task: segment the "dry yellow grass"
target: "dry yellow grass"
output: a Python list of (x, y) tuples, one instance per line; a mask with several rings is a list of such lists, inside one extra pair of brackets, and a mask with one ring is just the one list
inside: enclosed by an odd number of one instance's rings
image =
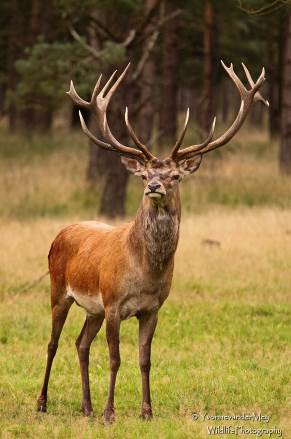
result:
[(70, 202), (70, 198), (83, 186), (84, 180), (86, 161), (86, 150), (81, 151), (77, 154), (72, 153), (68, 150), (63, 151), (54, 152), (44, 157), (40, 155), (33, 156), (27, 160), (3, 160), (0, 166), (1, 180), (0, 189), (0, 199), (4, 201), (0, 209), (1, 216), (13, 216), (22, 219), (41, 215), (51, 209), (53, 213), (58, 213), (57, 209), (59, 205), (66, 207)]
[[(173, 298), (178, 301), (182, 298), (186, 300), (198, 299), (205, 300), (240, 300), (248, 302), (291, 302), (291, 272), (290, 268), (291, 254), (291, 210), (269, 209), (240, 209), (231, 212), (218, 208), (196, 215), (183, 215), (181, 229), (181, 237), (176, 258)], [(42, 218), (32, 221), (21, 222), (17, 220), (1, 220), (0, 227), (2, 251), (0, 257), (1, 276), (3, 284), (3, 290), (7, 292), (21, 291), (21, 286), (37, 277), (47, 270), (47, 255), (52, 241), (60, 229), (66, 225), (78, 221), (78, 216), (59, 219)], [(208, 239), (219, 242), (213, 244), (207, 242)]]
[[(291, 271), (290, 267), (291, 255), (291, 211), (275, 209), (243, 209), (230, 212), (218, 208), (199, 215), (188, 216), (182, 222), (182, 228), (181, 239), (176, 258), (175, 283), (175, 290), (181, 291), (184, 298), (189, 295), (189, 289), (192, 293), (191, 298), (198, 297), (204, 300), (219, 300), (224, 299), (246, 301), (252, 303), (291, 302)], [(218, 241), (219, 245), (204, 243), (208, 239)]]

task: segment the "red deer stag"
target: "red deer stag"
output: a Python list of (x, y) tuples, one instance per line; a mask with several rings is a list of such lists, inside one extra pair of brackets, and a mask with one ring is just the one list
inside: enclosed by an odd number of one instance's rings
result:
[(114, 151), (121, 155), (123, 163), (129, 171), (143, 179), (144, 189), (142, 201), (134, 220), (124, 225), (113, 227), (94, 221), (82, 222), (68, 226), (60, 232), (52, 244), (49, 254), (49, 269), (51, 281), (52, 333), (48, 348), (47, 363), (42, 390), (37, 402), (38, 411), (46, 412), (47, 391), (52, 363), (57, 350), (59, 338), (70, 307), (75, 302), (86, 310), (85, 323), (76, 342), (80, 365), (83, 395), (82, 409), (85, 416), (92, 415), (88, 368), (90, 345), (106, 318), (106, 335), (109, 349), (110, 369), (109, 393), (103, 415), (105, 424), (114, 421), (114, 394), (116, 378), (120, 364), (119, 341), (119, 331), (121, 321), (134, 316), (139, 320), (139, 360), (142, 382), (141, 418), (149, 420), (152, 416), (149, 375), (150, 371), (151, 343), (157, 322), (158, 311), (169, 294), (174, 266), (174, 257), (178, 242), (181, 211), (179, 191), (179, 184), (185, 175), (192, 173), (199, 168), (203, 155), (229, 142), (242, 125), (253, 104), (258, 101), (268, 104), (258, 91), (265, 79), (263, 70), (255, 83), (247, 68), (243, 65), (250, 88), (246, 88), (235, 73), (232, 65), (228, 67), (221, 63), (234, 83), (240, 95), (241, 101), (240, 108), (234, 121), (227, 131), (212, 141), (215, 124), (214, 120), (209, 134), (204, 142), (180, 149), (187, 127), (189, 116), (188, 108), (184, 127), (169, 156), (165, 159), (157, 159), (136, 136), (129, 121), (127, 107), (125, 113), (125, 122), (129, 135), (137, 148), (123, 145), (113, 135), (108, 125), (106, 111), (111, 98), (123, 79), (128, 69), (129, 64), (113, 85), (109, 88), (116, 70), (100, 91), (101, 75), (96, 83), (90, 103), (79, 97), (72, 82), (68, 94), (77, 105), (93, 112), (98, 122), (102, 140), (95, 137), (88, 129), (80, 111), (80, 120), (83, 131), (94, 143), (105, 150)]

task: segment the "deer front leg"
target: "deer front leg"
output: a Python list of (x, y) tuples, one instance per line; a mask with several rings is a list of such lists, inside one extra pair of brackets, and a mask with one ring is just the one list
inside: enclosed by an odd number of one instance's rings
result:
[(89, 374), (88, 368), (89, 366), (89, 359), (90, 347), (93, 340), (100, 329), (102, 325), (104, 319), (104, 315), (94, 316), (88, 315), (85, 322), (82, 330), (76, 342), (77, 349), (79, 358), (82, 383), (83, 398), (82, 405), (82, 410), (85, 416), (92, 416), (93, 412), (90, 393)]
[(119, 338), (120, 322), (120, 317), (115, 313), (111, 312), (106, 314), (106, 336), (109, 350), (110, 370), (110, 377), (109, 392), (107, 402), (103, 413), (104, 421), (106, 424), (114, 422), (115, 418), (114, 407), (114, 395), (116, 379), (117, 373), (120, 366)]
[(139, 361), (141, 373), (142, 381), (142, 395), (141, 418), (149, 421), (152, 417), (152, 413), (150, 391), (150, 376), (151, 360), (150, 362), (151, 354), (151, 345), (157, 322), (157, 312), (146, 314), (139, 316)]

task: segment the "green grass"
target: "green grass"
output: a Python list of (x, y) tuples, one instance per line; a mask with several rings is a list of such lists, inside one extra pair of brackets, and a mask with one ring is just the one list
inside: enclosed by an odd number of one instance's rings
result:
[[(141, 395), (141, 385), (138, 365), (137, 324), (134, 318), (122, 324), (121, 339), (122, 365), (119, 372), (116, 393), (117, 422), (109, 427), (103, 427), (101, 415), (106, 399), (109, 374), (107, 348), (103, 328), (92, 346), (90, 367), (92, 395), (95, 417), (89, 420), (81, 417), (81, 384), (78, 361), (74, 343), (83, 324), (84, 314), (78, 307), (73, 307), (65, 326), (51, 376), (47, 414), (36, 413), (35, 408), (43, 377), (51, 322), (48, 278), (24, 294), (24, 286), (47, 270), (47, 251), (57, 232), (66, 224), (95, 217), (100, 197), (100, 186), (90, 190), (85, 184), (85, 175), (87, 155), (86, 141), (77, 133), (48, 138), (24, 140), (3, 133), (0, 152), (0, 234), (1, 238), (0, 275), (0, 438), (34, 438), (42, 436), (50, 438), (193, 438), (198, 439), (208, 437), (207, 425), (240, 425), (259, 428), (276, 426), (283, 429), (283, 438), (291, 437), (291, 269), (291, 215), (290, 178), (280, 176), (277, 167), (277, 145), (268, 141), (263, 134), (245, 130), (235, 143), (206, 159), (198, 173), (182, 183), (183, 214), (179, 247), (177, 253), (172, 293), (161, 310), (153, 345), (152, 364), (152, 392), (154, 419), (149, 423), (138, 418)], [(192, 419), (193, 412), (221, 415), (261, 413), (272, 417), (268, 424), (237, 421), (205, 421)], [(127, 202), (127, 214), (133, 217), (141, 196), (141, 185), (134, 177), (130, 181)], [(217, 246), (206, 244), (209, 239), (219, 242)]]
[(193, 301), (179, 305), (170, 301), (160, 313), (160, 319), (153, 345), (152, 378), (152, 388), (155, 419), (149, 424), (138, 419), (140, 395), (140, 382), (137, 353), (137, 325), (134, 319), (122, 324), (121, 341), (122, 365), (119, 374), (116, 395), (116, 407), (118, 419), (114, 426), (104, 427), (101, 421), (101, 414), (106, 398), (108, 378), (107, 350), (103, 329), (92, 346), (91, 357), (91, 384), (96, 417), (91, 420), (83, 420), (80, 411), (81, 394), (79, 369), (74, 343), (82, 324), (83, 314), (81, 310), (74, 309), (67, 322), (52, 373), (49, 395), (48, 414), (35, 414), (35, 401), (40, 388), (44, 368), (46, 347), (50, 326), (48, 301), (46, 295), (15, 296), (9, 303), (14, 312), (7, 316), (6, 305), (1, 306), (2, 319), (0, 340), (1, 346), (1, 372), (0, 409), (1, 429), (3, 437), (35, 437), (40, 434), (45, 434), (49, 437), (95, 437), (134, 438), (139, 436), (168, 438), (183, 437), (205, 437), (207, 422), (192, 421), (191, 413), (228, 414), (250, 413), (254, 410), (272, 416), (271, 425), (280, 424), (280, 418), (290, 402), (291, 304), (252, 306), (229, 302), (207, 304)]

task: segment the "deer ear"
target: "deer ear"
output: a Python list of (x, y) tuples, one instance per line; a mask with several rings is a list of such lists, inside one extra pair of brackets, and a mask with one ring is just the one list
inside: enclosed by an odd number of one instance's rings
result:
[(200, 155), (195, 156), (192, 158), (191, 158), (181, 161), (179, 165), (180, 169), (184, 175), (186, 175), (195, 172), (199, 167), (201, 163), (202, 159), (202, 154), (198, 154)]
[(129, 172), (133, 173), (135, 175), (141, 175), (143, 169), (141, 165), (137, 160), (129, 158), (123, 157), (122, 156), (121, 160), (123, 164)]

